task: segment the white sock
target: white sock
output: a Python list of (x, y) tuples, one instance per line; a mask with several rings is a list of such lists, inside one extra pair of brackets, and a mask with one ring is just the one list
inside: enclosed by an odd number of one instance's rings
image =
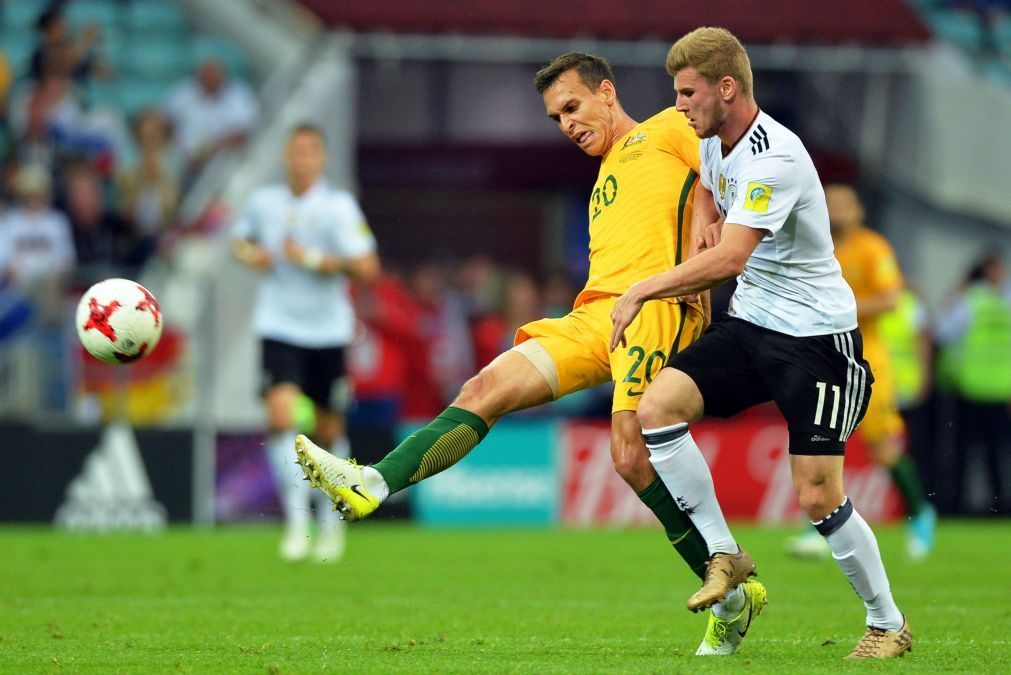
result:
[(277, 488), (279, 500), (286, 525), (289, 532), (300, 532), (308, 527), (311, 490), (308, 482), (304, 480), (301, 470), (294, 461), (294, 444), (297, 431), (292, 430), (269, 435), (267, 453)]
[(389, 488), (383, 477), (377, 470), (370, 466), (365, 466), (362, 470), (363, 481), (368, 492), (378, 499), (380, 503), (386, 500), (389, 495)]
[(852, 506), (847, 497), (841, 505), (832, 514), (813, 524), (826, 539), (838, 564), (867, 608), (866, 624), (890, 631), (900, 631), (904, 620), (892, 597), (889, 582), (882, 561), (874, 533), (866, 522)]
[(725, 596), (725, 598), (713, 605), (712, 610), (719, 618), (730, 620), (735, 619), (745, 607), (746, 596), (743, 589), (743, 585), (739, 584)]
[(739, 549), (727, 525), (716, 497), (712, 476), (703, 456), (690, 434), (686, 422), (675, 425), (652, 430), (642, 429), (645, 443), (650, 452), (650, 461), (674, 498), (676, 503), (689, 517), (706, 541), (710, 554), (721, 553), (737, 553)]

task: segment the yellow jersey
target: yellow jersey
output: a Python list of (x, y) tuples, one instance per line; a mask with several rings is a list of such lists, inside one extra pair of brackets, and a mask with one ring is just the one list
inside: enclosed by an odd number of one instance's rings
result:
[(600, 171), (589, 201), (589, 253), (590, 267), (587, 283), (574, 302), (575, 308), (596, 297), (622, 294), (634, 283), (680, 264), (687, 256), (691, 239), (692, 201), (700, 167), (699, 141), (683, 114), (670, 107), (636, 126), (613, 145), (602, 159)]
[[(849, 234), (841, 245), (836, 245), (835, 254), (840, 264), (844, 278), (852, 288), (858, 304), (864, 298), (886, 292), (899, 290), (905, 285), (894, 252), (888, 241), (881, 235), (874, 231), (864, 227), (860, 227)], [(876, 318), (870, 321), (861, 318), (858, 323), (866, 346), (867, 342), (877, 343), (879, 339)]]

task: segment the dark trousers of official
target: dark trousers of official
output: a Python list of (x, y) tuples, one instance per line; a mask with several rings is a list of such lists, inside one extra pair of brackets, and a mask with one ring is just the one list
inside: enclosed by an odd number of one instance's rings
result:
[(1007, 403), (981, 403), (962, 398), (958, 402), (957, 428), (954, 458), (955, 464), (952, 478), (955, 482), (954, 499), (955, 508), (962, 512), (969, 506), (964, 502), (967, 473), (972, 455), (979, 450), (983, 453), (984, 465), (988, 484), (971, 486), (973, 490), (986, 490), (986, 515), (999, 515), (1007, 512), (1008, 505), (1003, 496), (1004, 476), (1002, 465), (1010, 453), (1011, 417)]

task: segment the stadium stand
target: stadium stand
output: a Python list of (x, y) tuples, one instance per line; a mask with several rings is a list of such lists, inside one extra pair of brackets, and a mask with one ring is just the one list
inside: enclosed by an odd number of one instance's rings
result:
[(803, 44), (859, 42), (870, 45), (891, 45), (923, 42), (929, 38), (929, 32), (911, 7), (900, 0), (887, 0), (871, 3), (853, 3), (846, 8), (846, 21), (838, 20), (838, 5), (830, 0), (816, 0), (800, 3), (783, 0), (755, 3), (744, 0), (715, 0), (705, 3), (680, 3), (676, 6), (662, 0), (632, 0), (621, 3), (593, 0), (576, 3), (553, 0), (538, 3), (536, 13), (521, 3), (484, 3), (460, 11), (456, 4), (434, 4), (420, 0), (399, 0), (381, 3), (336, 3), (325, 0), (303, 0), (303, 4), (317, 14), (326, 25), (364, 31), (390, 31), (404, 33), (443, 32), (473, 34), (505, 34), (558, 37), (587, 36), (604, 39), (664, 38), (681, 34), (698, 26), (711, 24), (714, 17), (721, 17), (721, 24), (745, 40), (763, 43), (788, 42)]

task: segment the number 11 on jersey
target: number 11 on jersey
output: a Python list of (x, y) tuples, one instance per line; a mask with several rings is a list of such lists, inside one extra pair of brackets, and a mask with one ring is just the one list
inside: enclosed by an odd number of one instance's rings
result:
[[(828, 384), (824, 382), (816, 382), (816, 387), (818, 390), (818, 399), (815, 414), (814, 424), (819, 427), (822, 423), (822, 421)], [(833, 398), (832, 407), (828, 428), (835, 429), (838, 415), (840, 394), (841, 392), (839, 385), (831, 385)]]

